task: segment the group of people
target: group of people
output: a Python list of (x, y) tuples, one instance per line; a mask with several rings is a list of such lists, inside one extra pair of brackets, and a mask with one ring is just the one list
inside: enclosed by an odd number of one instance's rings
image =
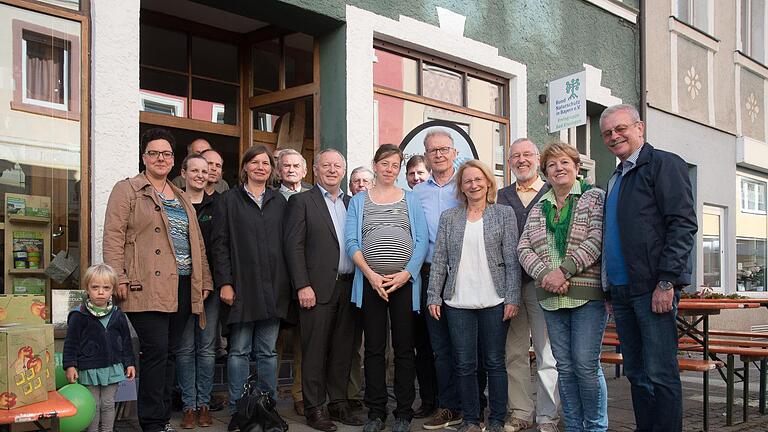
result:
[[(511, 143), (508, 161), (516, 183), (499, 190), (490, 167), (474, 159), (457, 165), (452, 133), (443, 129), (432, 129), (424, 138), (425, 153), (406, 160), (398, 145), (379, 145), (370, 168), (359, 167), (350, 173), (349, 195), (341, 187), (347, 171), (345, 156), (333, 148), (319, 151), (313, 161), (314, 186), (302, 182), (308, 167), (300, 152), (284, 149), (275, 157), (267, 146), (250, 146), (240, 159), (238, 185), (220, 194), (222, 158), (209, 144), (191, 150), (181, 165), (185, 192), (167, 178), (174, 164), (174, 138), (167, 130), (150, 129), (141, 136), (141, 152), (146, 171), (116, 184), (109, 200), (104, 227), (104, 262), (115, 269), (114, 298), (136, 331), (140, 345), (138, 415), (143, 431), (172, 431), (170, 399), (174, 364), (184, 407), (183, 428), (211, 426), (210, 401), (218, 322), (228, 341), (227, 372), (231, 431), (238, 430), (235, 407), (255, 361), (257, 388), (277, 396), (278, 352), (292, 344), (299, 385), (293, 392), (295, 406), (314, 430), (334, 432), (338, 422), (362, 427), (363, 432), (381, 432), (387, 416), (387, 345), (391, 341), (394, 363), (394, 432), (408, 432), (413, 418), (427, 418), (422, 427), (431, 430), (457, 425), (460, 431), (518, 432), (535, 426), (543, 432), (557, 431), (561, 412), (566, 431), (607, 431), (607, 390), (599, 359), (607, 315), (614, 314), (639, 431), (681, 430), (681, 389), (677, 366), (675, 316), (680, 289), (691, 282), (690, 255), (698, 228), (686, 162), (644, 141), (644, 124), (633, 106), (619, 105), (606, 109), (599, 120), (603, 141), (620, 162), (604, 191), (579, 178), (580, 154), (570, 145), (555, 142), (540, 149), (527, 137)], [(365, 417), (355, 397), (360, 387), (360, 343), (363, 347)], [(529, 349), (532, 344), (536, 360), (536, 401), (531, 398)], [(404, 164), (410, 191), (399, 187), (396, 180)], [(413, 410), (417, 380), (422, 405)], [(293, 337), (278, 337), (287, 325), (293, 326)], [(76, 318), (102, 309), (82, 307)], [(133, 377), (133, 363), (117, 372)]]

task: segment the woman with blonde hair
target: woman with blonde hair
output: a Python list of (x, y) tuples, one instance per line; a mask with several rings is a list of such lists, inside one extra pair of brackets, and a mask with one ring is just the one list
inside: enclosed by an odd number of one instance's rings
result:
[(607, 317), (601, 281), (601, 249), (602, 245), (604, 192), (577, 178), (580, 165), (579, 152), (573, 147), (563, 143), (555, 143), (547, 146), (540, 155), (540, 167), (552, 187), (532, 209), (520, 238), (518, 252), (522, 267), (536, 281), (538, 298), (544, 313), (553, 353), (557, 364), (559, 388), (566, 430), (571, 431), (605, 431), (608, 426), (606, 385), (600, 362), (602, 339)]
[[(517, 257), (518, 232), (515, 214), (511, 207), (496, 204), (496, 182), (489, 168), (480, 161), (470, 160), (460, 166), (455, 177), (459, 206), (443, 212), (440, 219), (429, 280), (428, 301), (430, 313), (435, 320), (446, 319), (454, 352), (454, 363), (461, 398), (464, 423), (458, 429), (463, 432), (480, 432), (479, 390), (477, 377), (478, 361), (482, 362), (488, 377), (490, 415), (488, 432), (503, 432), (507, 401), (507, 381), (505, 365), (505, 343), (509, 319), (517, 315), (521, 289), (521, 275)], [(478, 351), (478, 342), (483, 348)]]

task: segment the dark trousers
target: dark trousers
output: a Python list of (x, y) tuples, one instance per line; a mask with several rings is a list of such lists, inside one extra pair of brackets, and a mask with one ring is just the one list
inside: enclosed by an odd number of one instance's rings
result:
[(677, 354), (678, 348), (676, 316), (680, 293), (677, 289), (675, 294), (672, 311), (661, 314), (654, 313), (651, 308), (652, 291), (640, 294), (632, 294), (627, 286), (612, 286), (610, 289), (617, 331), (621, 342), (621, 348), (624, 360), (624, 372), (630, 382), (633, 407), (638, 431), (680, 431), (682, 427), (682, 389), (678, 367)]
[(331, 403), (347, 401), (347, 390), (355, 328), (355, 305), (350, 301), (352, 281), (336, 281), (334, 291), (328, 303), (318, 304), (310, 309), (301, 308), (299, 314), (303, 357), (302, 364), (302, 388), (305, 410), (322, 407), (327, 395)]
[(429, 276), (429, 272), (421, 271), (422, 285), (420, 304), (420, 313), (414, 313), (414, 341), (416, 353), (416, 375), (419, 386), (419, 393), (422, 406), (429, 407), (437, 407), (437, 402), (436, 397), (437, 383), (435, 367), (435, 359), (428, 332), (426, 319), (430, 316), (427, 304), (427, 292), (426, 287), (428, 286)]
[(385, 349), (387, 341), (387, 321), (390, 321), (395, 368), (394, 389), (397, 404), (393, 414), (397, 418), (411, 420), (413, 415), (412, 405), (415, 398), (415, 357), (413, 335), (412, 284), (408, 282), (396, 291), (390, 294), (388, 302), (383, 300), (373, 289), (366, 279), (364, 282), (362, 304), (365, 354), (364, 359), (365, 387), (365, 403), (369, 410), (368, 417), (372, 419), (377, 418), (384, 420), (387, 415), (388, 394), (386, 384), (386, 370)]
[(132, 312), (127, 314), (130, 321), (138, 336), (140, 353), (139, 358), (138, 390), (137, 401), (139, 424), (144, 432), (161, 432), (170, 421), (171, 413), (171, 395), (174, 384), (174, 352), (182, 336), (185, 325), (191, 313), (191, 276), (180, 276), (178, 288), (178, 309), (175, 313), (155, 312)]

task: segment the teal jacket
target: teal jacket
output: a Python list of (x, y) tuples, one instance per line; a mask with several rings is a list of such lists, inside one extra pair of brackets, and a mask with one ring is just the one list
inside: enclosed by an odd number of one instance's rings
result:
[[(421, 282), (420, 273), (421, 267), (426, 257), (429, 243), (429, 235), (425, 217), (420, 202), (414, 193), (404, 191), (407, 205), (413, 243), (413, 250), (411, 258), (405, 268), (411, 275), (412, 288), (412, 311), (420, 311), (420, 302)], [(361, 250), (362, 241), (363, 207), (367, 192), (361, 192), (352, 197), (348, 208), (345, 229), (345, 246), (346, 252), (351, 258), (357, 250)], [(358, 308), (362, 306), (363, 283), (365, 277), (360, 269), (356, 267), (353, 284), (351, 301), (355, 303)]]

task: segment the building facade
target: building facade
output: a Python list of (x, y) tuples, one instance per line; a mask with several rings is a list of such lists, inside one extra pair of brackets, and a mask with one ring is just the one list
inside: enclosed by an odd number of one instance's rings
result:
[[(585, 163), (583, 174), (604, 185), (617, 162), (603, 147), (597, 120), (604, 107), (619, 103), (641, 104), (638, 1), (566, 0), (543, 2), (488, 0), (473, 2), (446, 0), (380, 2), (369, 0), (223, 2), (211, 0), (136, 0), (117, 2), (89, 2), (85, 0), (1, 0), (0, 75), (0, 191), (50, 197), (52, 204), (52, 251), (67, 251), (80, 258), (81, 266), (101, 260), (101, 241), (106, 201), (115, 182), (141, 171), (138, 139), (143, 129), (167, 127), (177, 136), (176, 171), (186, 152), (185, 145), (196, 138), (205, 138), (224, 156), (224, 180), (233, 185), (241, 152), (252, 144), (297, 149), (311, 162), (318, 149), (333, 147), (346, 154), (349, 166), (369, 165), (378, 144), (399, 143), (409, 155), (416, 152), (427, 127), (448, 127), (459, 141), (461, 156), (479, 158), (493, 167), (501, 185), (512, 181), (505, 162), (508, 142), (527, 135), (540, 145), (559, 138), (578, 147)], [(553, 133), (547, 131), (548, 82), (584, 70), (586, 82), (581, 84), (587, 101), (587, 124)], [(53, 282), (54, 291), (65, 286)]]

